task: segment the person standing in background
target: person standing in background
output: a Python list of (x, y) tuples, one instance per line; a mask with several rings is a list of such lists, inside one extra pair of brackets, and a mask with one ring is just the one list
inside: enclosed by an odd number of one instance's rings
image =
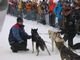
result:
[(49, 3), (49, 22), (50, 26), (56, 27), (55, 26), (55, 15), (54, 10), (53, 12), (55, 5), (56, 7), (56, 3), (53, 2), (53, 0), (50, 0)]
[(61, 3), (63, 2), (59, 1), (58, 2), (55, 8), (54, 7), (54, 11), (56, 15), (56, 16), (58, 19), (58, 26), (59, 28), (62, 27), (62, 21), (63, 17), (61, 13), (62, 11), (63, 6), (62, 5)]

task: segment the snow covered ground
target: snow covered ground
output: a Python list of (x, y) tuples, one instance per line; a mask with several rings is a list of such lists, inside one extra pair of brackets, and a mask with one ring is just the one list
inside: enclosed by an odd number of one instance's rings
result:
[[(52, 47), (51, 44), (47, 43), (46, 44), (51, 54), (50, 57), (45, 49), (45, 51), (40, 51), (40, 52), (39, 56), (36, 56), (36, 49), (34, 53), (32, 53), (32, 44), (31, 40), (32, 39), (28, 40), (28, 45), (29, 51), (19, 51), (18, 53), (14, 53), (10, 50), (10, 46), (8, 42), (8, 37), (10, 28), (16, 23), (16, 17), (10, 16), (11, 15), (6, 15), (6, 16), (3, 27), (2, 31), (0, 33), (0, 60), (61, 60), (59, 53), (55, 54), (57, 53), (50, 51), (52, 50), (51, 47)], [(56, 31), (57, 29), (52, 27), (48, 25), (43, 25), (39, 23), (38, 25), (37, 22), (29, 20), (24, 19), (25, 30), (27, 33), (31, 35), (31, 28), (38, 28), (38, 33), (43, 33), (39, 35), (46, 41), (51, 42), (51, 38), (50, 40), (48, 35), (43, 35), (46, 34), (47, 34), (47, 33), (49, 29), (54, 30)], [(80, 36), (79, 35), (75, 35), (77, 36), (74, 38), (74, 44), (78, 42), (80, 42)], [(78, 53), (79, 54), (80, 56), (80, 53)]]

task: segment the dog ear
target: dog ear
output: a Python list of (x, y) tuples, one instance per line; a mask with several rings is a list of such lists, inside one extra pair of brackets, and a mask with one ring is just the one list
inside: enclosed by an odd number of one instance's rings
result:
[(33, 30), (33, 28), (30, 29)]

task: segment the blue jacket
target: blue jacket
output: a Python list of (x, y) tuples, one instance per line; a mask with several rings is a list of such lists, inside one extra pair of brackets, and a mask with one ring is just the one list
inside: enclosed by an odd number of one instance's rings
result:
[(17, 24), (16, 24), (13, 26), (12, 27), (10, 30), (9, 37), (8, 36), (9, 44), (14, 44), (12, 43), (18, 42), (29, 39), (32, 37), (30, 36), (25, 32), (24, 28), (22, 28)]
[(56, 13), (56, 18), (57, 16), (59, 20), (60, 19), (62, 18), (61, 10), (62, 12), (62, 6), (60, 2), (58, 2), (57, 5), (58, 6), (54, 8), (54, 12)]

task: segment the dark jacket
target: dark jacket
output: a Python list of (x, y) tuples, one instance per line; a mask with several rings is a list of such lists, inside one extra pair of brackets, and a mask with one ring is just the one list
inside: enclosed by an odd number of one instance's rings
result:
[(74, 36), (76, 35), (76, 31), (75, 20), (71, 15), (71, 14), (68, 15), (64, 17), (66, 17), (65, 30), (63, 30), (64, 32), (62, 33), (68, 34), (69, 37)]
[(12, 43), (23, 41), (31, 38), (31, 36), (26, 33), (24, 29), (24, 25), (20, 25), (16, 24), (13, 26), (12, 27), (10, 30), (9, 37), (8, 36), (9, 44), (14, 44)]

